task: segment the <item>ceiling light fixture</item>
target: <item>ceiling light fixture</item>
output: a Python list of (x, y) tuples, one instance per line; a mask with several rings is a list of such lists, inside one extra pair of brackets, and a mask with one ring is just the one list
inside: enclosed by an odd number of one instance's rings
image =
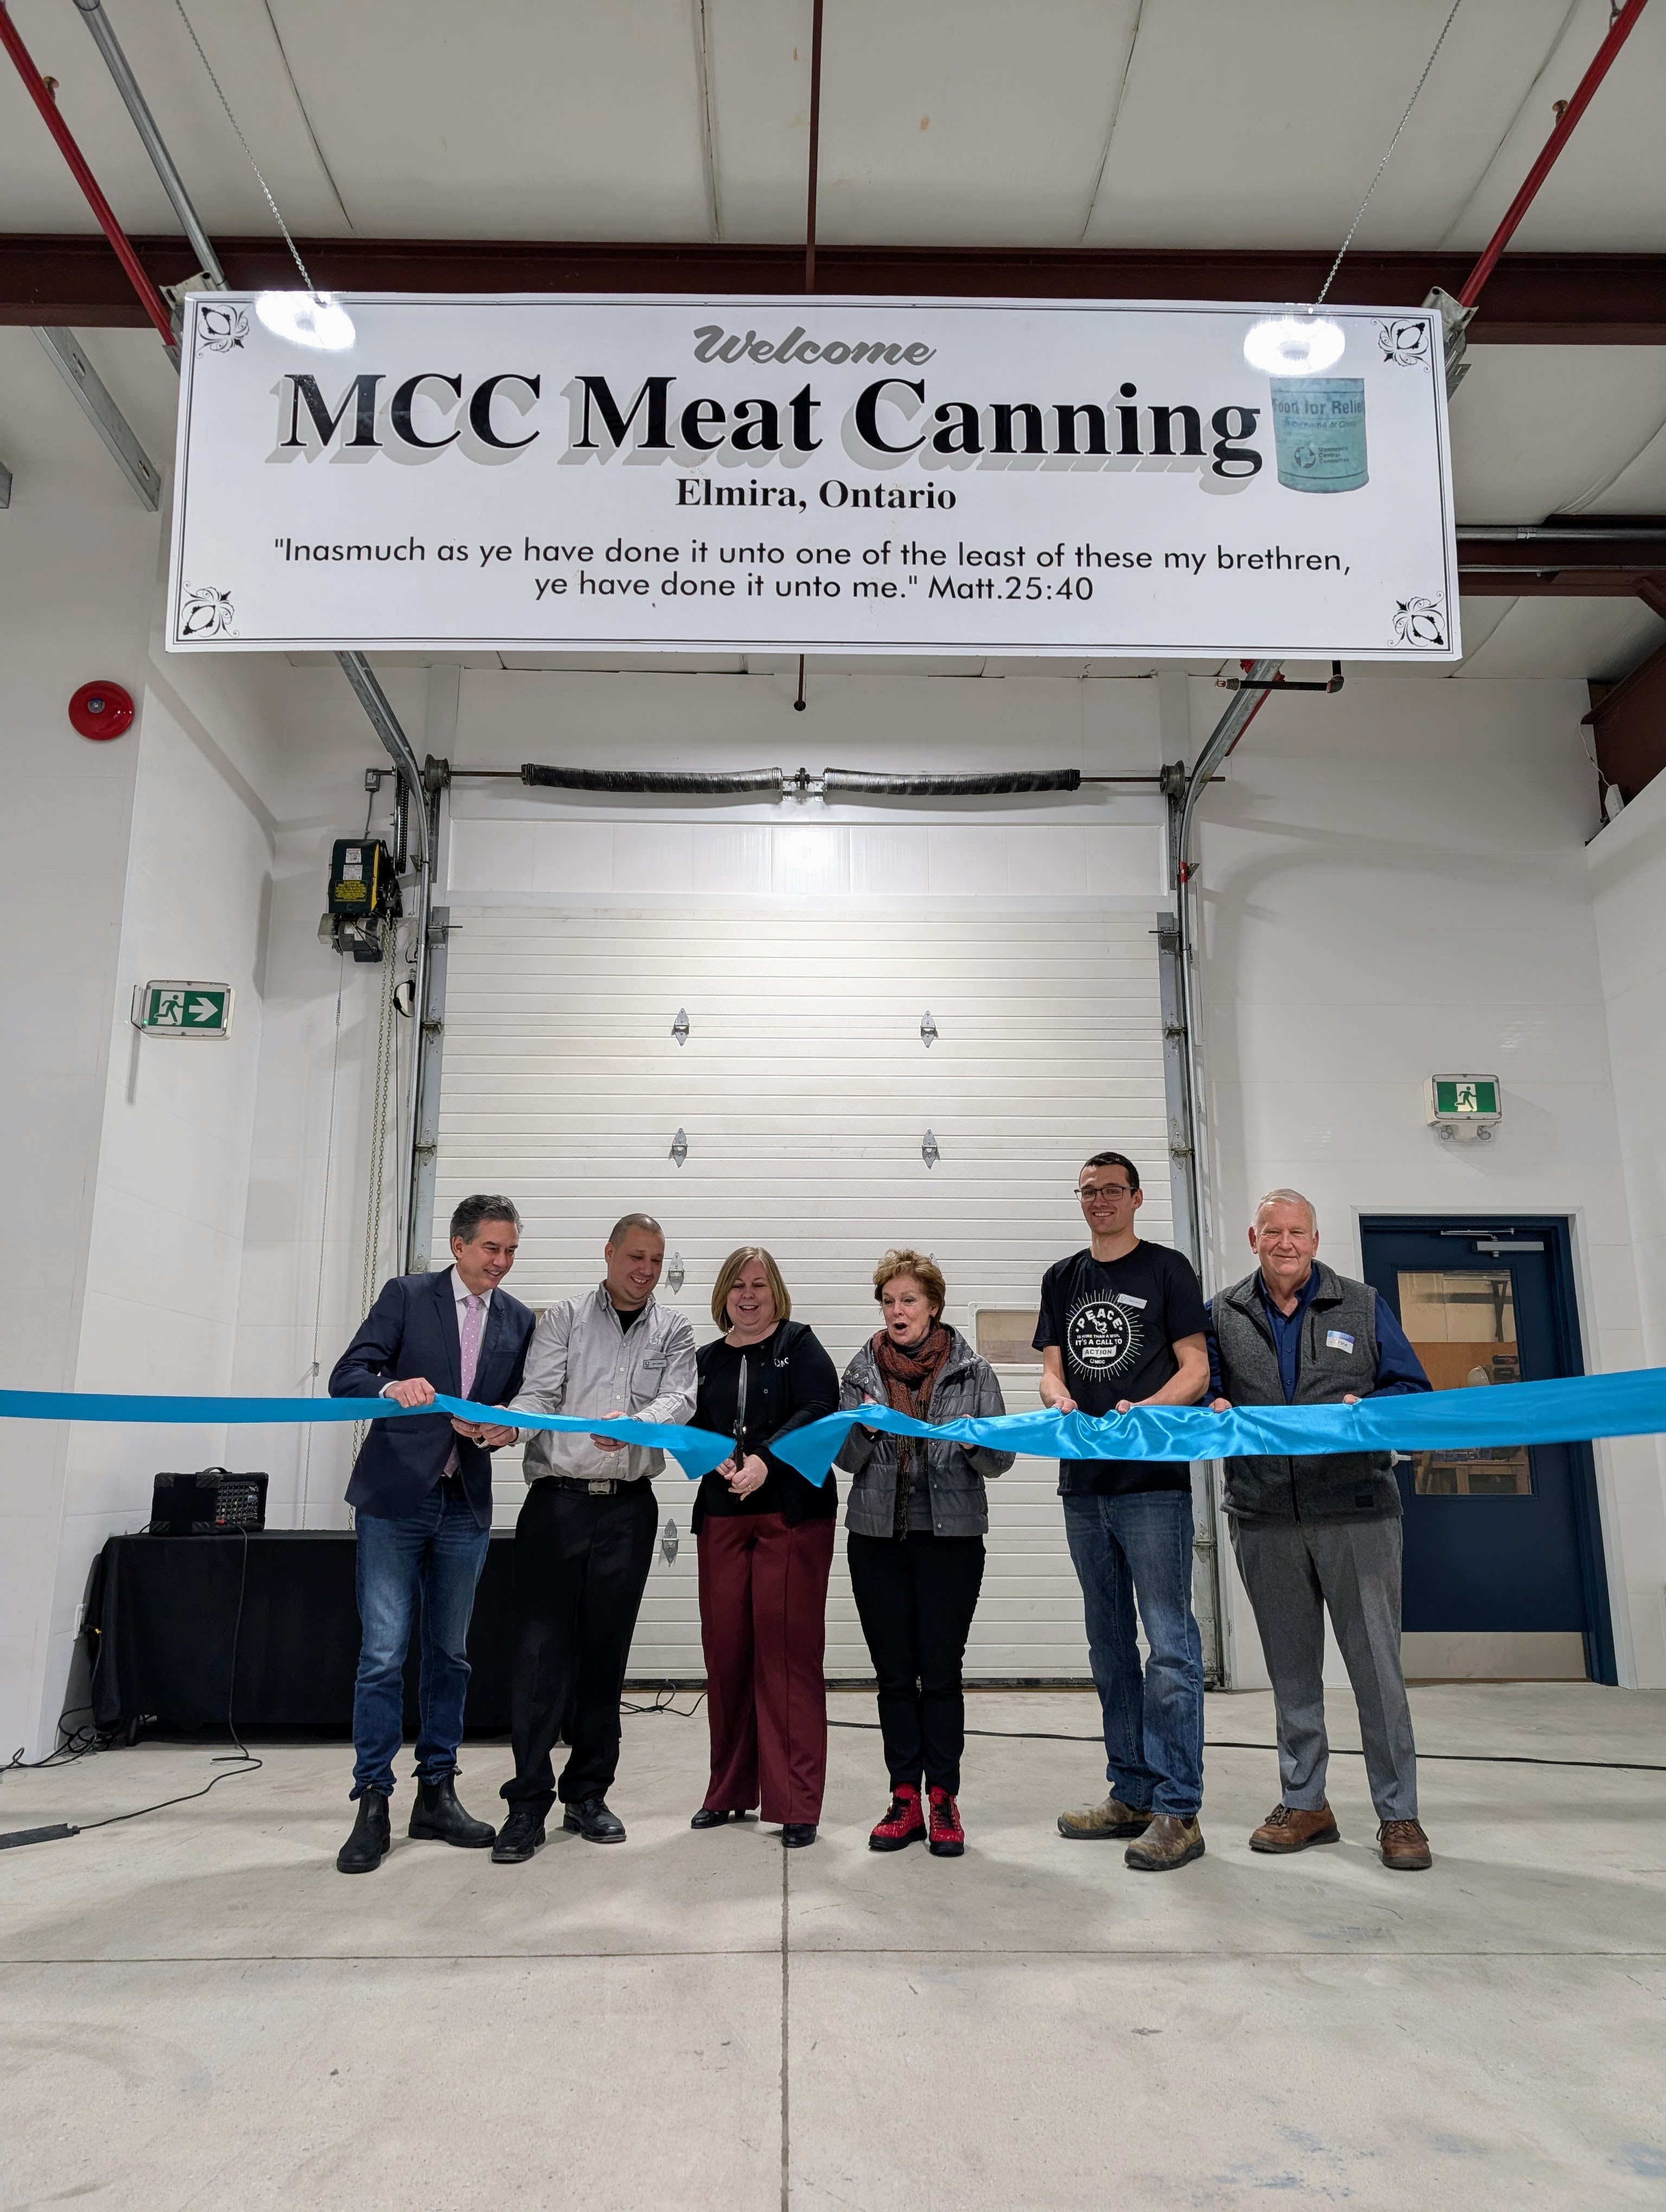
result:
[(1321, 374), (1339, 361), (1346, 349), (1346, 337), (1341, 326), (1326, 317), (1292, 313), (1280, 317), (1265, 319), (1253, 325), (1244, 339), (1243, 354), (1250, 365), (1272, 375), (1297, 376)]
[(280, 338), (310, 348), (334, 351), (350, 349), (356, 340), (354, 323), (346, 310), (331, 295), (305, 291), (267, 291), (258, 295), (255, 312), (263, 325)]

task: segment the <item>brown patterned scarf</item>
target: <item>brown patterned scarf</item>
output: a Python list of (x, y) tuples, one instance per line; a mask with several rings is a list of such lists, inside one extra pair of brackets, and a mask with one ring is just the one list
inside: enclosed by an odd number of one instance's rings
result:
[[(934, 1322), (918, 1346), (902, 1347), (883, 1329), (873, 1340), (875, 1360), (892, 1410), (924, 1421), (934, 1382), (947, 1361), (952, 1343), (950, 1331), (940, 1321)], [(913, 1438), (899, 1437), (892, 1534), (895, 1539), (905, 1539), (914, 1463)]]

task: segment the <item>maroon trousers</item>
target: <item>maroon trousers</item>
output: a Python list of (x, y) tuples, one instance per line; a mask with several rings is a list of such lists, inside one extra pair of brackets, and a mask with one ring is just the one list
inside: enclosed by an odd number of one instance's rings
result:
[(764, 1821), (784, 1823), (818, 1823), (825, 1781), (827, 1730), (824, 1675), (824, 1612), (836, 1524), (830, 1516), (789, 1525), (781, 1513), (704, 1518), (698, 1536), (698, 1587), (711, 1743), (711, 1778), (703, 1804), (711, 1809), (760, 1809)]

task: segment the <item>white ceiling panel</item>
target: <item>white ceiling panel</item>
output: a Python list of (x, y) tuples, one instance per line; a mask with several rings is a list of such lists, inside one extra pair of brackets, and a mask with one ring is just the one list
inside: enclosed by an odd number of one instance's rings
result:
[[(159, 0), (108, 0), (107, 14), (200, 214), (211, 234), (275, 236), (271, 212), (175, 9)], [(307, 127), (265, 8), (257, 0), (189, 0), (191, 19), (292, 229), (301, 234), (340, 234), (349, 228)], [(94, 43), (75, 8), (55, 0), (14, 0), (10, 10), (40, 70), (59, 79), (58, 106), (121, 222), (132, 232), (177, 234), (179, 228)], [(6, 230), (83, 233), (96, 230), (94, 220), (27, 93), (9, 64), (0, 72), (0, 201)], [(347, 0), (328, 20), (350, 20), (362, 0)]]
[[(95, 498), (109, 495), (137, 508), (139, 502), (32, 330), (0, 327), (0, 459), (14, 472), (14, 498), (20, 505), (39, 479), (47, 476), (59, 488), (84, 486)], [(95, 330), (76, 333), (86, 354), (155, 465), (166, 475), (172, 468), (178, 384), (157, 337), (148, 330)]]
[(1461, 676), (1487, 680), (1582, 677), (1598, 681), (1614, 681), (1666, 639), (1666, 626), (1639, 601), (1621, 599), (1530, 598), (1505, 603), (1509, 611), (1481, 647), (1466, 656)]
[[(1581, 502), (1579, 511), (1595, 517), (1604, 515), (1666, 515), (1666, 422), (1624, 467), (1587, 500)], [(1662, 392), (1663, 404), (1666, 404), (1666, 390)]]
[[(825, 13), (818, 220), (821, 240), (957, 245), (1074, 244), (1079, 240), (1140, 9), (1137, 0), (842, 0)], [(724, 237), (774, 240), (803, 235), (806, 184), (811, 9), (807, 0), (706, 0)]]
[[(1666, 163), (1660, 157), (1666, 65), (1666, 15), (1657, 5), (1644, 11), (1511, 242), (1517, 251), (1658, 251), (1666, 246)], [(1573, 0), (1566, 31), (1540, 71), (1481, 185), (1444, 242), (1479, 247), (1490, 237), (1556, 125), (1554, 102), (1572, 96), (1608, 29), (1609, 0)]]
[[(840, 0), (825, 21), (820, 225), (827, 241), (1056, 246), (1089, 244), (1255, 247), (1340, 242), (1447, 13), (1447, 0)], [(311, 234), (690, 240), (709, 234), (704, 133), (709, 107), (721, 234), (736, 240), (791, 240), (802, 234), (807, 145), (809, 0), (189, 0), (192, 20), (292, 227)], [(1359, 234), (1360, 246), (1479, 245), (1512, 194), (1603, 32), (1607, 0), (1466, 0)], [(1656, 156), (1666, 76), (1666, 9), (1649, 9), (1517, 239), (1522, 247), (1666, 246), (1666, 167)], [(165, 0), (107, 0), (112, 20), (210, 229), (259, 235), (271, 218), (176, 12)], [(91, 40), (69, 0), (14, 0), (14, 15), (123, 220), (136, 230), (172, 230), (174, 222)], [(19, 84), (0, 76), (0, 196), (7, 228), (88, 231), (93, 222)]]
[(552, 239), (700, 240), (707, 236), (697, 69), (688, 0), (477, 0), (460, 9), (452, 0), (271, 0), (301, 92), (357, 230), (369, 234)]
[(1659, 434), (1666, 392), (1666, 349), (1478, 345), (1470, 351), (1470, 371), (1454, 398), (1451, 412), (1456, 499), (1460, 521), (1538, 521), (1602, 491)]
[(1462, 674), (1495, 632), (1517, 601), (1505, 599), (1461, 597), (1460, 613), (1460, 636), (1466, 659), (1455, 670), (1442, 670), (1430, 665), (1426, 672), (1441, 677)]
[[(1450, 9), (1450, 0), (1280, 0), (1278, 5), (1247, 5), (1244, 0), (1146, 0), (1122, 108), (1086, 242), (1104, 246), (1339, 246), (1395, 131)], [(1443, 49), (1358, 235), (1361, 246), (1415, 246), (1439, 238), (1471, 198), (1564, 23), (1569, 0), (1467, 0)]]

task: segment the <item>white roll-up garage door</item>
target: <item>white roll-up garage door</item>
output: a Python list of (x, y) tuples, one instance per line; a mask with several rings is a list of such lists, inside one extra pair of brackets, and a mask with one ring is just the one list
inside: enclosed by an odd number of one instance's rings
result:
[[(739, 901), (733, 908), (452, 909), (436, 1215), (473, 1189), (508, 1191), (526, 1219), (513, 1289), (537, 1307), (595, 1285), (606, 1231), (623, 1211), (644, 1209), (661, 1220), (684, 1279), (659, 1294), (689, 1313), (700, 1343), (710, 1339), (709, 1291), (720, 1260), (739, 1243), (763, 1243), (781, 1261), (798, 1316), (813, 1326), (841, 1369), (876, 1322), (870, 1271), (887, 1246), (909, 1244), (934, 1255), (950, 1285), (949, 1319), (974, 1340), (1033, 1311), (1043, 1267), (1085, 1241), (1073, 1183), (1082, 1158), (1104, 1146), (1128, 1152), (1148, 1188), (1141, 1229), (1164, 1242), (1170, 1230), (1163, 1056), (1152, 917), (1112, 911), (890, 910)], [(967, 1663), (980, 1678), (1059, 1678), (1086, 1674), (1079, 1595), (1066, 1550), (1052, 1463), (1023, 1460), (992, 1489), (988, 1567)], [(701, 1677), (690, 1484), (673, 1466), (657, 1483), (661, 1526), (678, 1540), (674, 1560), (657, 1553), (631, 1659), (634, 1679)], [(840, 1555), (830, 1605), (828, 1672), (835, 1679), (871, 1673)], [(1010, 1411), (1035, 1406), (1037, 1368), (997, 1363)], [(520, 1499), (519, 1456), (499, 1455), (499, 1519), (511, 1521)], [(680, 1167), (671, 1155), (679, 1129), (688, 1146)]]

